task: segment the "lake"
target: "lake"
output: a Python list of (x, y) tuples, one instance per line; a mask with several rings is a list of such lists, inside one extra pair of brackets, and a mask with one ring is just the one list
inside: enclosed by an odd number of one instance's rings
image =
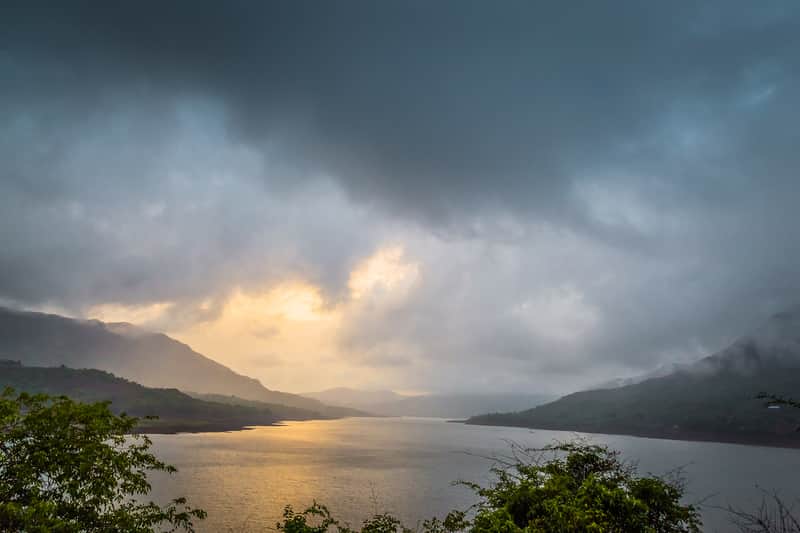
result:
[[(487, 483), (492, 460), (483, 457), (506, 452), (508, 440), (532, 447), (575, 438), (577, 433), (463, 425), (438, 419), (404, 418), (352, 418), (326, 421), (289, 422), (281, 426), (262, 427), (236, 432), (152, 436), (156, 455), (179, 468), (179, 473), (169, 478), (160, 475), (153, 478), (154, 497), (159, 500), (185, 495), (192, 504), (208, 510), (208, 519), (202, 522), (197, 531), (220, 532), (253, 532), (273, 529), (286, 503), (300, 510), (316, 500), (327, 505), (334, 515), (354, 525), (375, 512), (390, 511), (410, 525), (433, 515), (443, 516), (450, 508), (465, 508), (475, 500), (469, 490), (450, 483), (459, 479)], [(727, 514), (711, 507), (732, 505), (752, 509), (762, 500), (758, 487), (778, 490), (790, 500), (800, 497), (797, 478), (800, 468), (800, 450), (700, 442), (674, 441), (610, 435), (590, 435), (592, 442), (608, 445), (623, 452), (623, 457), (638, 462), (641, 473), (663, 474), (677, 467), (684, 467), (690, 501), (708, 500), (703, 508), (705, 531), (732, 531)]]

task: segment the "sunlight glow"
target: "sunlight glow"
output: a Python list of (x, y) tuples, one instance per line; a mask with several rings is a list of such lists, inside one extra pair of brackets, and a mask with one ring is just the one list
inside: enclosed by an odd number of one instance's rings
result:
[(174, 304), (171, 302), (157, 302), (152, 304), (142, 305), (125, 305), (114, 303), (107, 303), (94, 306), (88, 310), (87, 316), (104, 322), (125, 322), (135, 324), (142, 324), (154, 321), (163, 316)]
[(355, 269), (351, 273), (348, 285), (352, 299), (359, 300), (370, 294), (381, 293), (386, 293), (394, 291), (407, 292), (419, 276), (419, 264), (410, 262), (404, 262), (404, 249), (399, 245), (382, 249), (364, 261)]
[(283, 282), (258, 290), (239, 288), (230, 295), (220, 314), (212, 320), (194, 324), (169, 333), (199, 351), (223, 362), (238, 371), (260, 378), (271, 387), (297, 391), (321, 389), (344, 382), (373, 382), (375, 369), (363, 365), (364, 354), (354, 353), (351, 347), (343, 346), (341, 336), (350, 323), (361, 321), (365, 313), (372, 315), (402, 304), (418, 283), (420, 276), (420, 265), (407, 259), (403, 246), (388, 246), (379, 249), (361, 261), (350, 273), (348, 282), (349, 298), (326, 302), (323, 288), (299, 279)]
[(331, 319), (330, 314), (324, 310), (324, 303), (319, 288), (304, 282), (291, 282), (281, 284), (262, 294), (247, 294), (240, 290), (235, 293), (226, 306), (226, 315), (246, 320), (265, 320), (313, 321)]

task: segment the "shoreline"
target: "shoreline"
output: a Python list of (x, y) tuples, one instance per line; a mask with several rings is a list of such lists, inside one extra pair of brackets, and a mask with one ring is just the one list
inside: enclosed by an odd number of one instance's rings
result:
[[(489, 427), (522, 428), (532, 430), (570, 432), (590, 435), (623, 436), (652, 439), (692, 442), (706, 442), (747, 446), (793, 449), (800, 449), (800, 432), (796, 435), (755, 435), (715, 434), (700, 432), (638, 431), (583, 429), (572, 427), (539, 427), (515, 424), (494, 424), (471, 422), (467, 419), (445, 419), (444, 423), (458, 423), (466, 425)], [(287, 420), (277, 420), (272, 423), (251, 425), (243, 424), (213, 423), (193, 425), (175, 424), (169, 424), (150, 426), (144, 426), (135, 430), (133, 434), (171, 435), (180, 434), (221, 433), (240, 431), (248, 431), (256, 427), (268, 427), (284, 425)]]
[(155, 426), (146, 426), (138, 427), (130, 434), (161, 435), (190, 434), (207, 433), (221, 433), (239, 431), (246, 431), (254, 427), (267, 426), (274, 426), (281, 425), (279, 421), (271, 424), (243, 425), (226, 424), (222, 423), (216, 424), (192, 425), (172, 424), (167, 424), (163, 427)]
[(259, 427), (270, 427), (287, 426), (286, 422), (290, 422), (337, 420), (352, 418), (374, 418), (370, 416), (347, 416), (343, 417), (300, 418), (285, 418), (273, 420), (271, 423), (242, 424), (238, 424), (223, 422), (205, 422), (197, 424), (173, 423), (167, 422), (163, 424), (147, 425), (139, 425), (131, 434), (150, 434), (154, 435), (161, 434), (167, 435), (182, 434), (215, 433), (222, 433), (240, 431), (247, 431)]
[(652, 439), (693, 442), (710, 442), (722, 444), (731, 444), (749, 446), (791, 449), (800, 449), (800, 433), (785, 436), (777, 435), (759, 435), (715, 434), (700, 432), (638, 431), (610, 430), (602, 431), (595, 428), (591, 430), (582, 429), (574, 427), (536, 427), (525, 425), (480, 423), (467, 420), (462, 422), (467, 425), (490, 427), (523, 428), (533, 430), (570, 432), (593, 435), (618, 436), (625, 436)]

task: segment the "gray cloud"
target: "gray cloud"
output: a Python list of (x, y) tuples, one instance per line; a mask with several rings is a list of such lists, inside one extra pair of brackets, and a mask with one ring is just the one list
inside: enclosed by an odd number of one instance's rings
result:
[[(213, 2), (113, 4), (91, 2), (67, 6), (20, 7), (5, 46), (12, 60), (49, 63), (55, 67), (42, 81), (58, 81), (61, 98), (91, 106), (112, 88), (138, 85), (174, 95), (198, 93), (220, 99), (227, 107), (239, 133), (258, 146), (274, 146), (295, 164), (335, 175), (354, 197), (435, 219), (458, 215), (462, 209), (499, 205), (527, 212), (557, 212), (563, 205), (569, 183), (588, 169), (646, 169), (653, 159), (692, 166), (673, 179), (708, 181), (707, 169), (665, 145), (692, 144), (748, 114), (762, 115), (764, 101), (791, 97), (798, 60), (797, 8), (788, 2), (765, 9), (745, 3), (646, 6), (638, 2), (563, 6), (516, 2), (499, 7), (484, 4), (408, 3), (382, 7), (364, 1), (332, 5), (234, 2), (226, 5)], [(724, 131), (719, 155), (725, 157), (741, 131)], [(784, 118), (768, 127), (790, 126)]]
[(800, 300), (800, 242), (795, 235), (798, 155), (800, 12), (793, 2), (656, 3), (414, 2), (397, 3), (119, 2), (7, 2), (0, 10), (0, 86), (0, 297), (23, 306), (53, 303), (79, 312), (98, 302), (145, 303), (174, 299), (174, 323), (207, 319), (197, 304), (210, 298), (219, 303), (233, 287), (301, 276), (324, 286), (332, 303), (341, 298), (351, 266), (388, 239), (400, 240), (423, 267), (422, 284), (407, 302), (382, 314), (355, 316), (341, 343), (371, 354), (363, 364), (394, 367), (399, 385), (453, 388), (439, 382), (444, 368), (456, 368), (462, 384), (490, 388), (493, 379), (521, 388), (558, 376), (565, 386), (602, 374), (647, 369), (661, 361), (717, 348), (758, 318)]

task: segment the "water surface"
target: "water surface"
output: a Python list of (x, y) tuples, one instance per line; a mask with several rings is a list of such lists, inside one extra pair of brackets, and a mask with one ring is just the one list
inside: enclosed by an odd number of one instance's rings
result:
[[(152, 436), (157, 455), (180, 468), (172, 478), (154, 477), (154, 495), (160, 500), (185, 494), (193, 505), (207, 509), (209, 516), (197, 530), (249, 532), (272, 530), (286, 503), (300, 509), (316, 500), (327, 505), (340, 518), (355, 524), (377, 511), (391, 511), (410, 525), (430, 516), (443, 516), (450, 508), (465, 508), (475, 500), (467, 488), (450, 485), (455, 480), (462, 479), (484, 483), (489, 480), (490, 455), (507, 452), (509, 440), (528, 446), (539, 446), (576, 437), (576, 433), (464, 425), (437, 419), (403, 418), (354, 418), (341, 420), (296, 422), (238, 432)], [(621, 436), (591, 435), (592, 442), (608, 444), (639, 464), (640, 471), (660, 474), (684, 466), (691, 501), (707, 500), (703, 512), (707, 531), (731, 531), (727, 515), (710, 507), (731, 505), (753, 508), (761, 501), (758, 486), (777, 490), (790, 499), (800, 497), (796, 474), (800, 471), (800, 450), (713, 443), (663, 440)]]

